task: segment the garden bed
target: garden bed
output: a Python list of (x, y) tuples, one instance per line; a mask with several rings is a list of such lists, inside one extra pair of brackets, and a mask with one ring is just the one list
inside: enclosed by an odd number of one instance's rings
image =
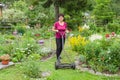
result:
[(109, 72), (110, 71), (106, 71), (102, 72), (96, 71), (91, 68), (84, 63), (80, 61), (79, 60), (78, 58), (75, 62), (76, 66), (77, 69), (83, 72), (87, 72), (86, 71), (92, 74), (96, 75), (109, 76), (109, 77), (114, 76), (119, 76), (120, 74), (120, 68), (118, 72), (114, 74)]
[(48, 52), (48, 55), (42, 56), (41, 61), (45, 61), (53, 57), (55, 53), (54, 49), (53, 52), (52, 50), (49, 54)]

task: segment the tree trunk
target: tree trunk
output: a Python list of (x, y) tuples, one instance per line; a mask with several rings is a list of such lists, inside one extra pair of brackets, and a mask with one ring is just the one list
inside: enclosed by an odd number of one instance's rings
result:
[(0, 7), (0, 17), (2, 17), (2, 7)]
[(54, 5), (55, 11), (55, 21), (58, 21), (59, 10), (59, 6), (58, 5)]

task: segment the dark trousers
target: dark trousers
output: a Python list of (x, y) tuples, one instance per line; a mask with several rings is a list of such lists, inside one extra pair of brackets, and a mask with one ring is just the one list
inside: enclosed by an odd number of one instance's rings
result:
[(63, 45), (62, 42), (62, 38), (56, 38), (56, 55), (58, 60), (60, 56), (63, 49), (63, 48), (65, 41), (65, 37), (63, 40)]

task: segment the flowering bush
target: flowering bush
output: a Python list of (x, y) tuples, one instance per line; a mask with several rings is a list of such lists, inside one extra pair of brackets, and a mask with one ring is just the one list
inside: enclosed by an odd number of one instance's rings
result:
[[(102, 35), (94, 34), (89, 37), (89, 40), (86, 40), (85, 37), (80, 36), (80, 35), (78, 36), (74, 36), (69, 38), (69, 41), (71, 46), (73, 50), (77, 51), (77, 52), (82, 54), (82, 59), (80, 56), (80, 61), (81, 59), (85, 62), (86, 62), (87, 65), (96, 71), (98, 71), (102, 72), (107, 71), (112, 73), (116, 73), (119, 70), (120, 66), (120, 57), (119, 59), (120, 55), (120, 45), (117, 44), (120, 44), (120, 38), (119, 36), (115, 34), (115, 32), (110, 33), (112, 34), (107, 34), (103, 37)], [(81, 28), (80, 30), (82, 31)]]
[(20, 22), (25, 19), (26, 19), (25, 13), (19, 10), (11, 9), (7, 9), (3, 11), (3, 17), (2, 21), (5, 22)]
[(72, 49), (79, 52), (79, 53), (83, 53), (84, 49), (84, 46), (89, 42), (85, 39), (86, 38), (79, 35), (75, 37), (75, 36), (69, 38), (70, 46), (71, 44)]
[(108, 39), (112, 38), (117, 37), (117, 36), (115, 32), (110, 33), (112, 34), (107, 34), (104, 36)]
[(85, 25), (81, 27), (80, 25), (78, 28), (79, 33), (80, 31), (80, 35), (87, 37), (91, 35), (92, 33), (92, 31), (90, 29), (89, 31), (90, 27), (89, 26), (85, 24)]
[(120, 44), (120, 39), (116, 37), (117, 38), (112, 38), (108, 39), (104, 38), (100, 40), (96, 40), (93, 42), (89, 42), (91, 43), (86, 44), (85, 48), (85, 52), (86, 60), (87, 64), (92, 68), (97, 71), (102, 71), (100, 72), (106, 71), (110, 71), (108, 72), (114, 73), (118, 71), (120, 67), (120, 62), (119, 64), (120, 58), (119, 59), (120, 53), (120, 45), (117, 44)]
[(80, 33), (81, 32), (84, 30), (83, 28), (79, 26), (78, 28)]
[(22, 61), (23, 59), (24, 58), (25, 58), (31, 54), (31, 53), (35, 53), (36, 50), (37, 52), (37, 46), (35, 45), (37, 45), (34, 39), (29, 37), (28, 39), (28, 36), (23, 36), (19, 35), (15, 36), (14, 42), (13, 40), (11, 44), (9, 42), (10, 45), (11, 46), (9, 47), (6, 46), (9, 46), (9, 45), (4, 46), (7, 47), (7, 49), (8, 49), (10, 50), (6, 52), (9, 53), (11, 56), (11, 60), (14, 62)]
[[(28, 57), (30, 57), (28, 56), (34, 53), (38, 53), (37, 50), (38, 49), (37, 45), (34, 44), (34, 45), (31, 43), (29, 43), (25, 42), (24, 45), (23, 45), (20, 47), (15, 48), (15, 51), (12, 55), (13, 59), (12, 57), (12, 61), (17, 62), (25, 60), (23, 59)], [(20, 46), (20, 45), (19, 44), (19, 46)]]

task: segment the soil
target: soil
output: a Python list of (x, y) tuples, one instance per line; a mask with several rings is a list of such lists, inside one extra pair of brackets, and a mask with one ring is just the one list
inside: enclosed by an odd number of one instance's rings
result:
[(52, 58), (54, 56), (55, 52), (54, 50), (49, 53), (48, 54), (48, 55), (42, 57), (41, 60), (41, 61), (45, 61)]

